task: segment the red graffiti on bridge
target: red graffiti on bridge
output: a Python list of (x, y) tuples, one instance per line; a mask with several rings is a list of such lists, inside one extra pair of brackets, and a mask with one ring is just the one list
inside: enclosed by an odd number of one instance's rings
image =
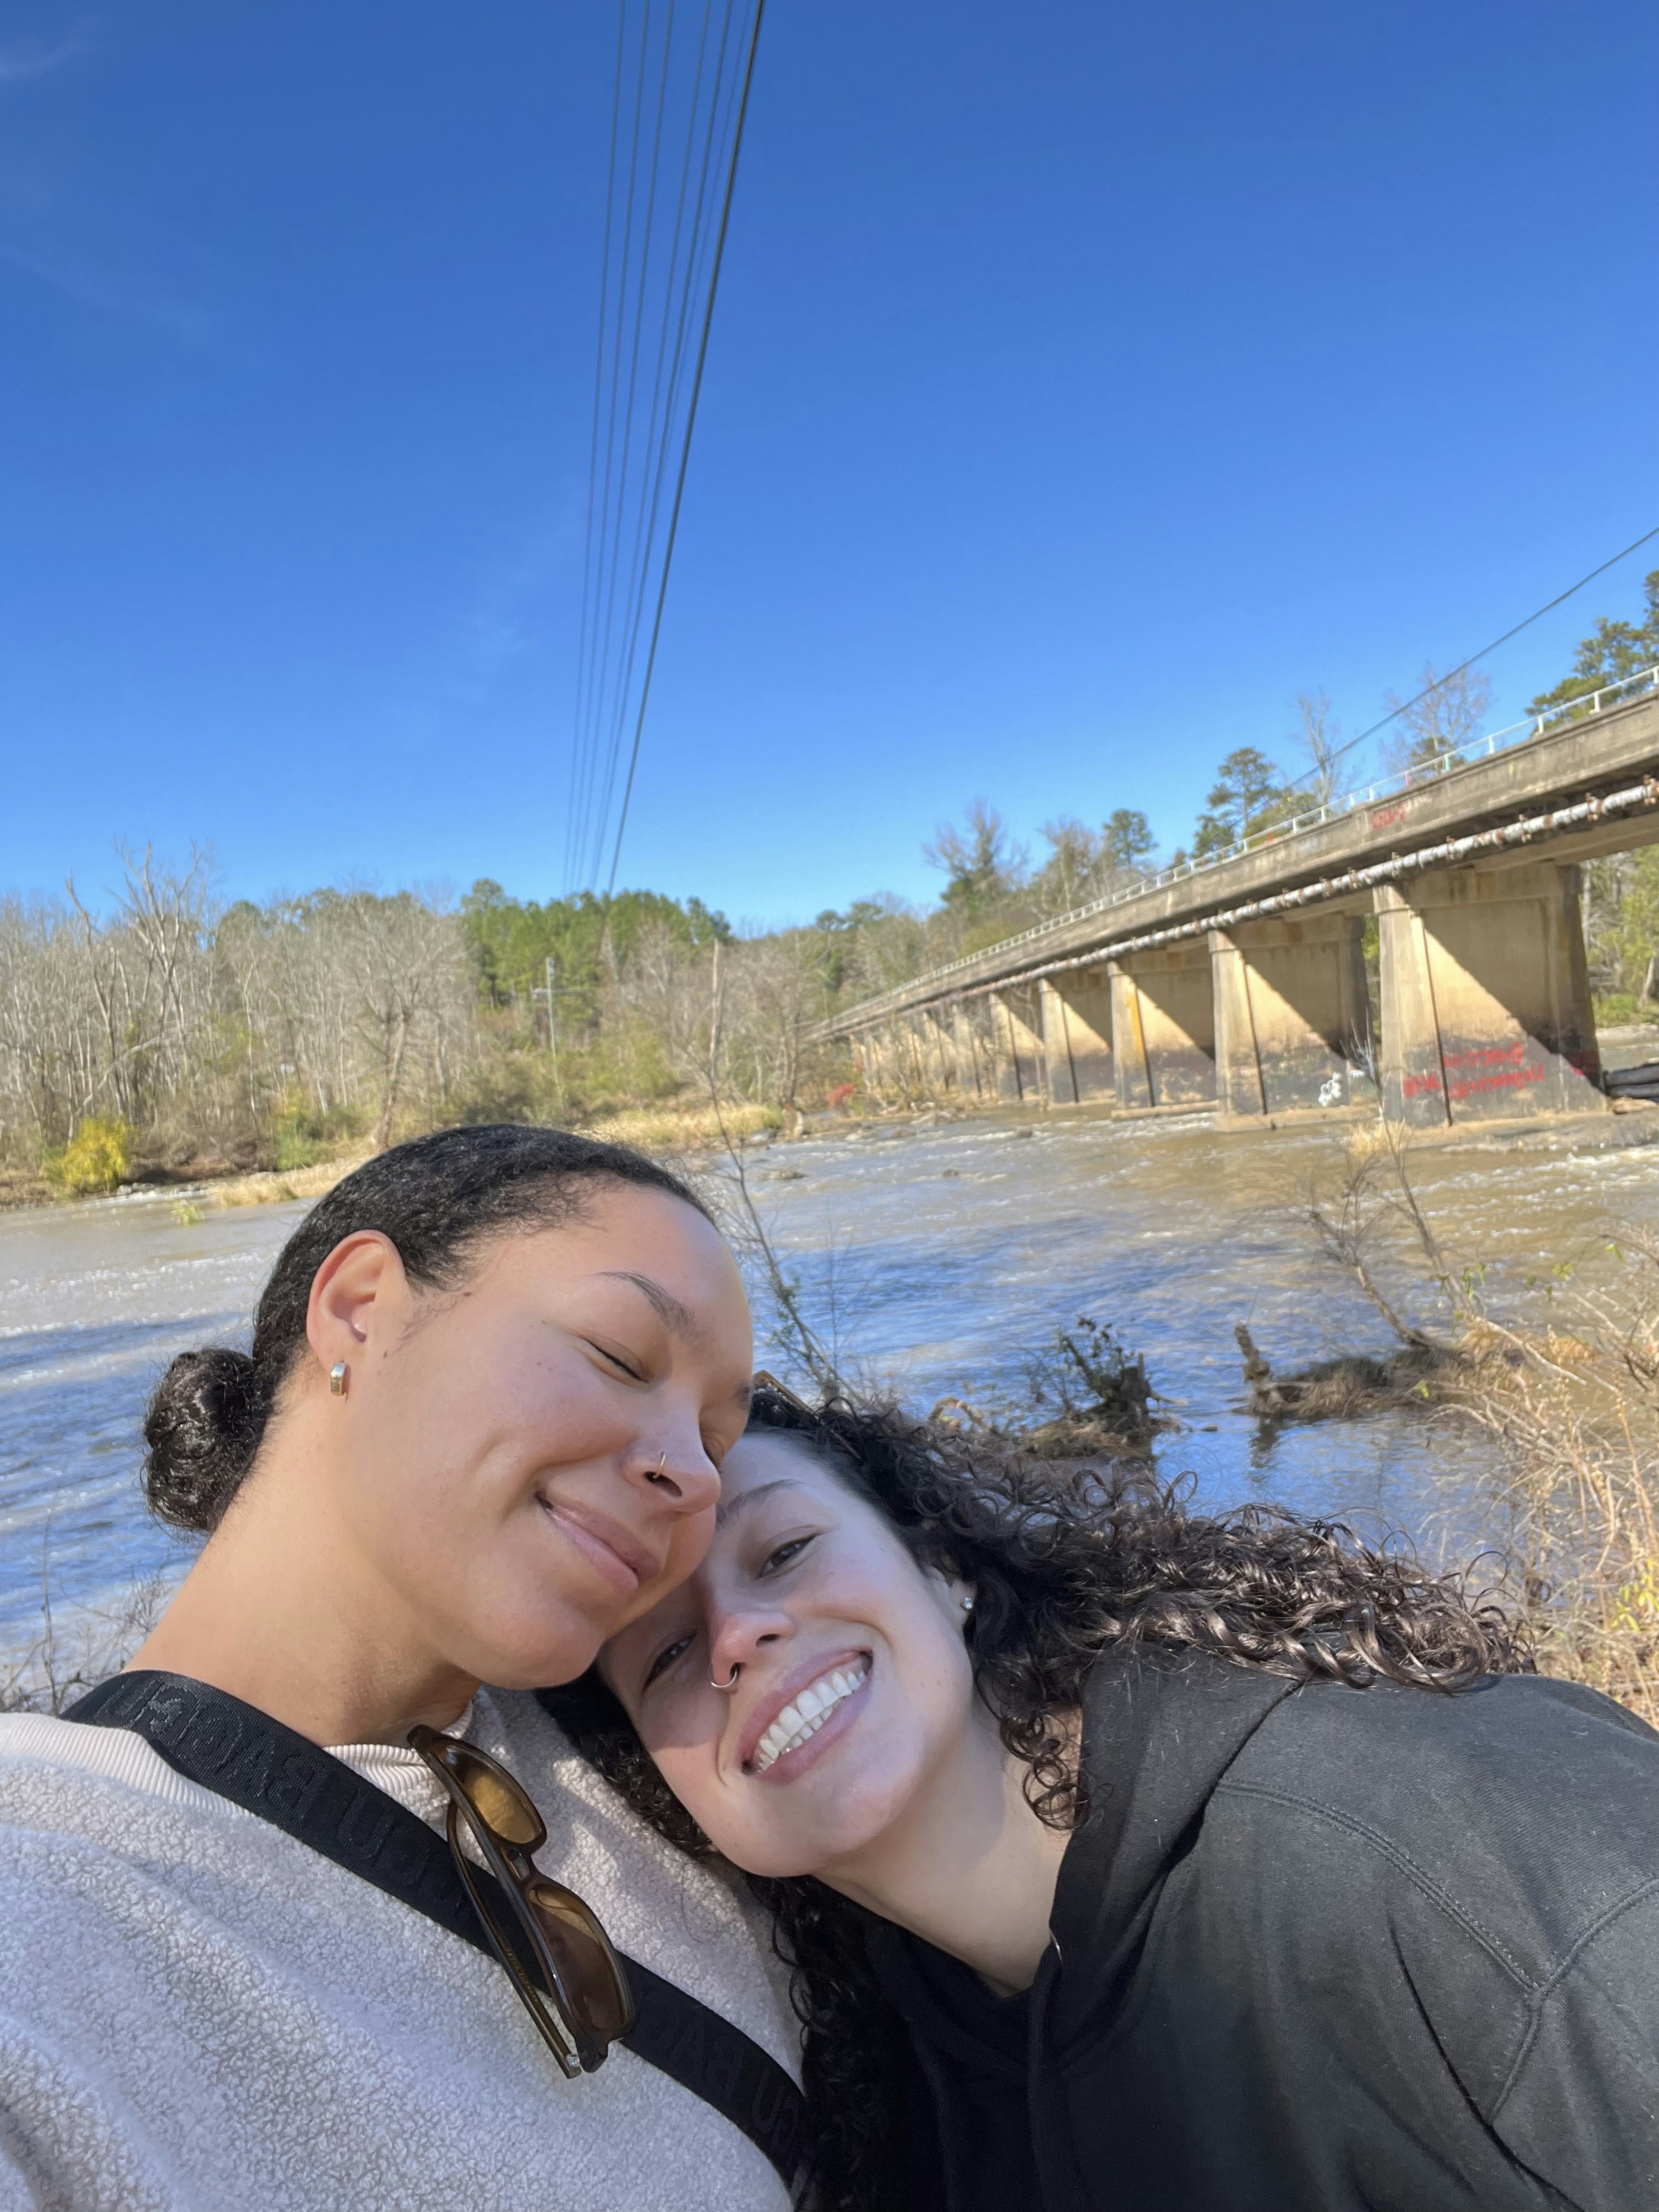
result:
[(1406, 1099), (1445, 1094), (1455, 1103), (1486, 1092), (1522, 1089), (1544, 1082), (1548, 1066), (1543, 1059), (1528, 1060), (1531, 1039), (1522, 1037), (1505, 1046), (1474, 1047), (1443, 1054), (1444, 1080), (1437, 1069), (1405, 1077), (1403, 1090)]

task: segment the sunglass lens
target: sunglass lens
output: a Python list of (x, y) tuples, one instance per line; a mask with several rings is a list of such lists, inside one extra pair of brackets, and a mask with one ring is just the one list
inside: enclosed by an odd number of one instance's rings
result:
[(531, 1882), (526, 1893), (558, 1964), (568, 1999), (580, 2027), (603, 2046), (629, 2033), (634, 2025), (634, 2008), (623, 1972), (592, 1914), (568, 1889), (544, 1877)]
[(456, 1742), (445, 1754), (446, 1763), (475, 1810), (500, 1838), (532, 1852), (545, 1841), (546, 1829), (532, 1801), (512, 1776), (477, 1755), (466, 1745)]

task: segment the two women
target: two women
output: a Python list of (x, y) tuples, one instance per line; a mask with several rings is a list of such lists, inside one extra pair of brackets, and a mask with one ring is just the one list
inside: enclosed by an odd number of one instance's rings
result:
[(1659, 2201), (1659, 1736), (1597, 1694), (1529, 1675), (1501, 1619), (1399, 1559), (1371, 1555), (1328, 1532), (1255, 1514), (1204, 1522), (1158, 1499), (975, 1457), (905, 1421), (761, 1394), (747, 1437), (726, 1459), (715, 1541), (698, 1572), (609, 1642), (594, 1677), (548, 1700), (602, 1770), (667, 1837), (750, 1871), (795, 1965), (823, 2205), (1157, 2212), (1511, 2212), (1565, 2205), (1615, 2212)]
[[(386, 1153), (350, 1176), (301, 1224), (259, 1302), (251, 1355), (215, 1348), (176, 1360), (150, 1409), (148, 1485), (155, 1510), (208, 1541), (130, 1674), (72, 1718), (0, 1718), (0, 2206), (155, 2212), (226, 2207), (663, 2208), (781, 2212), (788, 2194), (733, 2083), (783, 2100), (799, 2040), (768, 1956), (731, 1886), (671, 1855), (581, 1766), (529, 1692), (580, 1674), (605, 1642), (686, 1577), (709, 1541), (722, 1462), (745, 1425), (751, 1358), (749, 1314), (731, 1254), (688, 1189), (639, 1156), (546, 1130), (454, 1130)], [(720, 2063), (665, 2071), (618, 2040), (597, 2069), (565, 2080), (529, 2006), (469, 1913), (469, 1887), (495, 1899), (509, 1952), (526, 1925), (509, 1892), (535, 1820), (478, 1751), (499, 1759), (549, 1822), (531, 1922), (555, 1942), (578, 2016), (600, 1954), (575, 1899), (655, 1978)], [(458, 1790), (482, 1802), (491, 1834), (457, 1807), (462, 1850), (494, 1851), (501, 1883), (453, 1869), (442, 1834)]]
[[(811, 2106), (813, 2205), (1353, 2212), (1632, 2211), (1659, 2189), (1659, 1738), (1604, 1698), (1528, 1676), (1502, 1620), (1411, 1567), (1290, 1522), (1193, 1520), (1152, 1497), (989, 1462), (902, 1420), (750, 1392), (749, 1321), (731, 1256), (688, 1189), (637, 1156), (543, 1131), (455, 1131), (387, 1154), (348, 1179), (301, 1224), (260, 1302), (251, 1356), (215, 1349), (174, 1363), (149, 1419), (152, 1503), (208, 1542), (133, 1669), (64, 1719), (0, 1719), (0, 2209), (191, 2207), (782, 2208), (794, 2027), (734, 1868), (744, 1869), (793, 1966)], [(627, 1954), (641, 2017), (630, 2032), (592, 1911)], [(634, 1813), (570, 1751), (555, 1711)]]

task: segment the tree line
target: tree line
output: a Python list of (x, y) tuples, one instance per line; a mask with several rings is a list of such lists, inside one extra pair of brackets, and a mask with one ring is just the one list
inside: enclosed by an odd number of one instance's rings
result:
[[(870, 896), (796, 927), (741, 936), (714, 907), (647, 890), (526, 901), (483, 879), (457, 902), (435, 892), (326, 888), (297, 897), (219, 904), (205, 854), (171, 870), (147, 853), (126, 855), (114, 894), (96, 911), (71, 881), (56, 900), (0, 896), (0, 1174), (49, 1176), (85, 1130), (106, 1178), (261, 1165), (295, 1168), (327, 1154), (458, 1121), (507, 1118), (592, 1122), (623, 1106), (730, 1099), (807, 1109), (851, 1079), (846, 1048), (813, 1045), (812, 1027), (840, 1007), (1130, 885), (1160, 858), (1146, 814), (1120, 806), (1094, 828), (1069, 815), (1043, 823), (1036, 859), (988, 802), (977, 801), (923, 848), (945, 884), (931, 904)], [(1257, 748), (1235, 748), (1219, 763), (1188, 848), (1197, 858), (1218, 852), (1341, 787), (1344, 753), (1326, 697), (1303, 696), (1293, 745), (1313, 766), (1294, 777)], [(1586, 872), (1586, 928), (1595, 982), (1613, 1012), (1659, 998), (1659, 848), (1594, 863)], [(1426, 772), (1479, 733), (1489, 688), (1475, 671), (1442, 679), (1431, 670), (1394, 731), (1383, 765)], [(1565, 706), (1659, 660), (1659, 569), (1647, 578), (1640, 621), (1601, 620), (1534, 711)]]

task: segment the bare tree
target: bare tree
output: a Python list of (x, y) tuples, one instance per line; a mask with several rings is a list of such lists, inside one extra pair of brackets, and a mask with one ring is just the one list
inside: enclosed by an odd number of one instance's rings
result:
[(1464, 668), (1443, 679), (1427, 662), (1422, 672), (1420, 696), (1404, 703), (1390, 692), (1388, 702), (1400, 721), (1399, 734), (1384, 742), (1383, 758), (1392, 772), (1402, 774), (1443, 762), (1446, 767), (1455, 766), (1459, 750), (1478, 732), (1490, 701), (1491, 682), (1481, 672)]
[(1310, 757), (1312, 764), (1311, 787), (1320, 805), (1328, 805), (1336, 794), (1339, 758), (1342, 750), (1328, 696), (1322, 688), (1315, 693), (1298, 693), (1296, 699), (1301, 724), (1292, 740)]

